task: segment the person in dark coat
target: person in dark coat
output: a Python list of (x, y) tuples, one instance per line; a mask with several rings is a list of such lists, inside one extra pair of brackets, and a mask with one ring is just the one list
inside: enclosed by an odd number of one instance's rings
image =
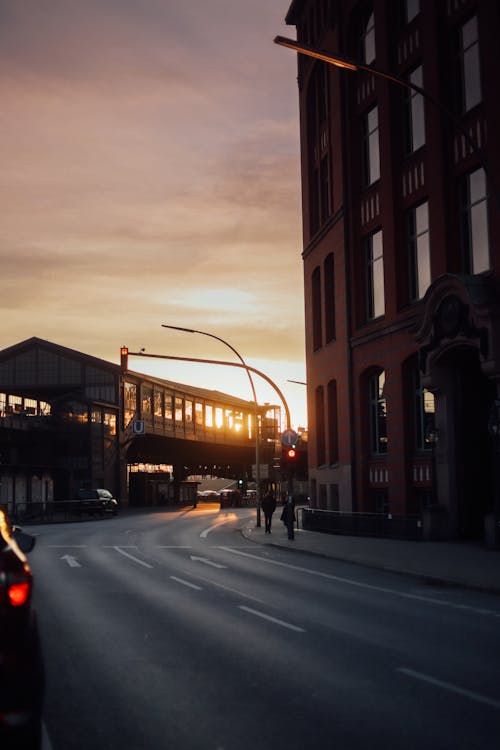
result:
[(274, 495), (270, 492), (263, 497), (261, 505), (265, 516), (265, 533), (271, 533), (272, 516), (276, 508), (276, 501)]
[(295, 504), (292, 497), (289, 495), (286, 500), (282, 510), (281, 519), (287, 528), (288, 534), (288, 538), (294, 540), (295, 509)]

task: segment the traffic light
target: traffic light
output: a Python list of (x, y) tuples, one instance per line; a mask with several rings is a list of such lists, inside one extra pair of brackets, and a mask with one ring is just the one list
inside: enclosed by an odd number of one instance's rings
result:
[(292, 445), (293, 446), (283, 446), (282, 451), (282, 460), (281, 462), (283, 467), (292, 467), (296, 463), (297, 455), (298, 455), (296, 447)]
[(129, 352), (128, 347), (124, 346), (123, 345), (120, 349), (120, 361), (121, 369), (125, 371), (126, 370), (128, 369), (128, 354)]

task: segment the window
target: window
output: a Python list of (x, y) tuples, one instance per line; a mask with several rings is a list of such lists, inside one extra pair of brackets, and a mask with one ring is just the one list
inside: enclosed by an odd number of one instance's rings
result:
[(325, 425), (324, 390), (322, 386), (316, 387), (315, 402), (316, 430), (316, 462), (317, 466), (324, 465), (326, 460), (325, 455)]
[(184, 421), (183, 420), (183, 399), (180, 397), (176, 396), (175, 399), (175, 422), (179, 423)]
[[(421, 94), (411, 89), (406, 89), (406, 93), (405, 142), (405, 149), (407, 154), (412, 153), (420, 148), (425, 142), (424, 100)], [(422, 67), (420, 66), (409, 74), (408, 79), (410, 83), (421, 88), (423, 82)]]
[(105, 433), (110, 436), (114, 436), (117, 434), (116, 425), (116, 413), (106, 412), (105, 411), (103, 420), (104, 424)]
[(477, 274), (490, 269), (489, 237), (488, 232), (487, 201), (486, 176), (484, 170), (480, 168), (462, 178), (460, 189), (461, 219), (460, 226), (463, 263), (464, 273)]
[(382, 231), (380, 230), (364, 239), (364, 243), (366, 270), (366, 311), (368, 320), (376, 318), (384, 314), (385, 310), (384, 291), (383, 245), (382, 242)]
[(163, 418), (163, 392), (159, 390), (155, 389), (154, 392), (154, 416), (158, 418)]
[(203, 425), (203, 404), (200, 402), (195, 402), (195, 421), (196, 425), (204, 426)]
[(15, 395), (8, 396), (8, 402), (9, 408), (10, 413), (20, 414), (22, 410), (22, 397)]
[(152, 413), (152, 404), (153, 390), (151, 386), (145, 385), (141, 385), (141, 414), (142, 418), (151, 417)]
[(334, 255), (331, 252), (326, 258), (324, 264), (324, 307), (325, 329), (325, 338), (327, 343), (335, 339), (336, 335), (335, 297)]
[(372, 11), (368, 16), (361, 33), (362, 51), (362, 59), (364, 64), (368, 65), (374, 61), (376, 56), (375, 49), (375, 27), (374, 14)]
[(314, 351), (322, 347), (322, 316), (321, 293), (321, 271), (320, 267), (316, 267), (313, 272), (312, 277), (312, 313), (313, 345)]
[(378, 108), (376, 105), (366, 114), (363, 120), (363, 183), (365, 187), (370, 185), (377, 181), (380, 177), (379, 133), (378, 120)]
[(406, 217), (406, 231), (407, 235), (406, 242), (408, 253), (410, 293), (410, 300), (414, 301), (422, 298), (431, 282), (430, 255), (428, 218), (428, 203), (426, 202), (409, 210)]
[(415, 446), (416, 450), (428, 450), (432, 448), (430, 437), (435, 428), (435, 401), (433, 393), (422, 387), (419, 369), (415, 367), (413, 376), (414, 384), (414, 408), (415, 430)]
[(403, 0), (402, 5), (402, 9), (403, 23), (406, 25), (410, 23), (420, 12), (420, 4), (419, 0)]
[(384, 394), (385, 380), (385, 373), (383, 372), (373, 374), (369, 380), (369, 397), (370, 419), (370, 449), (372, 454), (383, 454), (387, 453), (387, 408), (386, 399)]
[(308, 139), (309, 149), (308, 153), (309, 171), (309, 202), (310, 234), (314, 235), (326, 222), (331, 214), (332, 199), (331, 176), (331, 163), (329, 142), (328, 115), (329, 110), (328, 69), (326, 64), (321, 63), (316, 65), (309, 84), (307, 100), (308, 126)]
[(479, 58), (479, 46), (477, 22), (478, 17), (474, 16), (458, 29), (456, 70), (457, 80), (457, 108), (459, 112), (463, 113), (468, 111), (480, 103), (481, 99), (480, 65)]
[(166, 392), (164, 395), (164, 399), (165, 419), (168, 420), (173, 420), (173, 394)]
[(337, 384), (335, 380), (331, 380), (328, 384), (327, 392), (328, 396), (328, 421), (329, 443), (329, 465), (337, 463), (339, 459), (338, 442), (338, 411), (337, 388)]
[(127, 427), (134, 418), (137, 410), (137, 388), (136, 384), (126, 381), (124, 385), (124, 427)]

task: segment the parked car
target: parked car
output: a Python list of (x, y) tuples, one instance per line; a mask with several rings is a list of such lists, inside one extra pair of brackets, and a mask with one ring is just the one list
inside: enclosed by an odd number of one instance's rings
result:
[(219, 500), (219, 492), (212, 490), (201, 490), (203, 491), (198, 491), (197, 496), (199, 500), (206, 501), (210, 501), (215, 502)]
[(35, 541), (34, 537), (15, 527), (11, 528), (4, 511), (0, 510), (0, 745), (1, 749), (18, 748), (25, 750), (39, 750), (41, 741), (41, 719), (44, 679), (40, 642), (35, 612), (32, 605), (33, 577), (25, 555), (33, 548)]
[(101, 488), (95, 489), (87, 489), (83, 488), (78, 491), (78, 513), (88, 513), (91, 515), (116, 515), (118, 510), (118, 503), (110, 491)]

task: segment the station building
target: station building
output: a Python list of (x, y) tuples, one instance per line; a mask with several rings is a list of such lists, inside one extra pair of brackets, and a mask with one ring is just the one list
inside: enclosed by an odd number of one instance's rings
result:
[(426, 538), (498, 538), (499, 502), (500, 364), (500, 105), (498, 98), (500, 6), (496, 0), (293, 0), (286, 17), (302, 46), (351, 59), (365, 68), (347, 70), (304, 54), (297, 54), (302, 178), (303, 247), (309, 427), (309, 471), (312, 506), (346, 513), (363, 512), (423, 516)]
[[(125, 505), (160, 505), (191, 500), (194, 487), (186, 478), (192, 475), (214, 475), (251, 481), (255, 461), (256, 404), (220, 392), (172, 382), (131, 371), (124, 367), (38, 338), (32, 338), (0, 351), (0, 504), (10, 511), (35, 504), (75, 499), (80, 488), (107, 488)], [(267, 404), (257, 409), (262, 462), (271, 462), (280, 428), (280, 408)]]

